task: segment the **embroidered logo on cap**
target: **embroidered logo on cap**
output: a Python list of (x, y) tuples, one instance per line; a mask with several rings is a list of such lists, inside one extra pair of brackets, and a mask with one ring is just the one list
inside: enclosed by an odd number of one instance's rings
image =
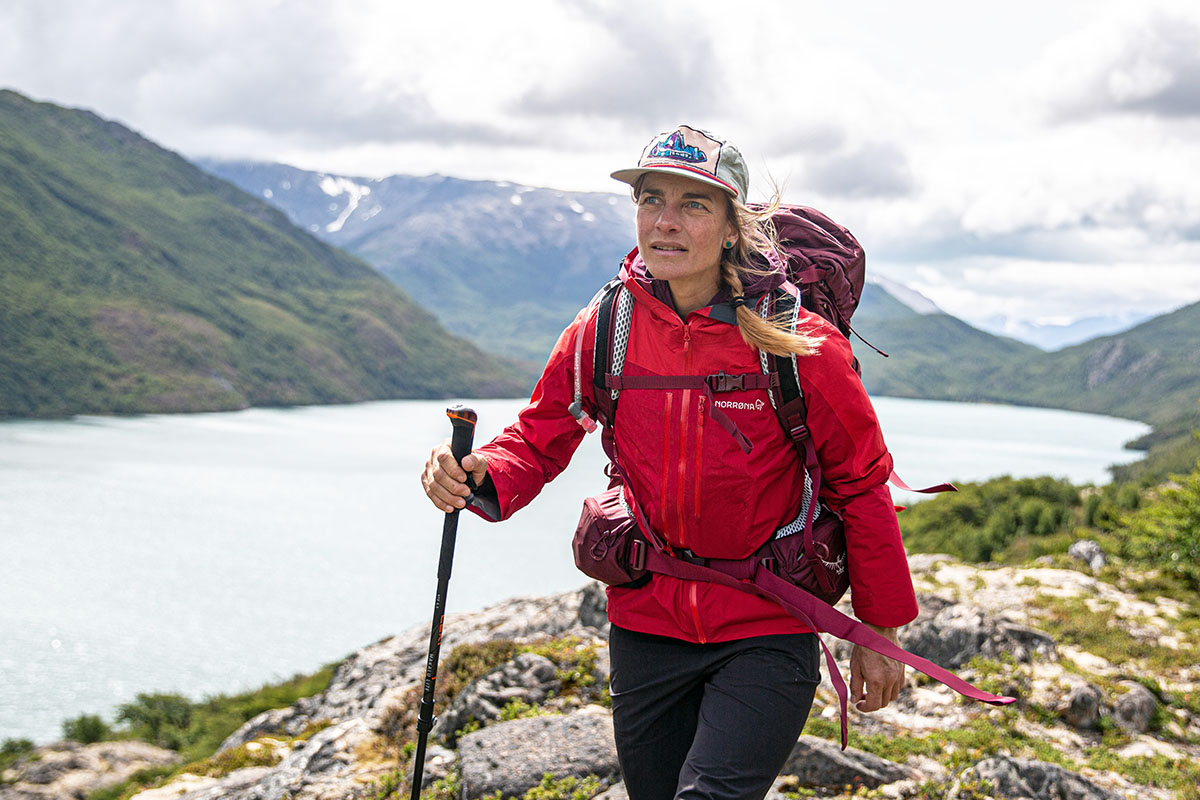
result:
[(686, 161), (690, 163), (697, 163), (706, 161), (708, 157), (699, 147), (685, 144), (684, 139), (680, 131), (675, 131), (665, 141), (655, 145), (649, 154), (650, 158), (660, 157)]
[(715, 177), (723, 144), (690, 127), (681, 126), (664, 138), (649, 145), (643, 153), (639, 166), (663, 166), (683, 163), (694, 169), (699, 169)]

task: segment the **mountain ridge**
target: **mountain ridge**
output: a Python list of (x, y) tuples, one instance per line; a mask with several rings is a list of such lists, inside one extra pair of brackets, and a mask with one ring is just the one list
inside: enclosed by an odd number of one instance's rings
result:
[[(580, 195), (502, 183), (448, 178), (395, 176), (363, 184), (372, 198), (346, 217), (344, 227), (326, 234), (328, 240), (349, 247), (415, 294), (424, 290), (443, 320), (466, 313), (459, 330), (483, 346), (540, 361), (570, 318), (615, 271), (617, 263), (632, 244), (632, 208), (617, 195)], [(890, 355), (882, 359), (851, 336), (863, 366), (864, 383), (872, 393), (918, 398), (1039, 405), (1120, 416), (1165, 425), (1190, 409), (1178, 407), (1190, 391), (1200, 398), (1200, 378), (1191, 380), (1177, 357), (1142, 341), (1156, 337), (1152, 319), (1123, 331), (1049, 353), (1023, 341), (982, 330), (948, 314), (915, 291), (871, 270), (853, 325), (864, 341)], [(286, 180), (311, 186), (308, 203), (275, 194), (273, 200), (293, 218), (318, 228), (346, 212), (340, 177), (258, 162), (205, 162), (201, 165), (257, 194), (272, 193)], [(608, 211), (581, 228), (595, 228), (605, 256), (581, 263), (562, 254), (579, 245), (567, 230), (554, 229), (555, 214), (568, 220), (587, 211), (591, 202)], [(1200, 334), (1181, 335), (1166, 349), (1174, 352), (1200, 349)], [(1146, 378), (1158, 364), (1173, 375), (1162, 380), (1178, 386), (1162, 395), (1163, 384)], [(523, 239), (477, 235), (488, 230), (482, 219), (499, 230), (524, 230)], [(470, 286), (463, 278), (463, 263), (479, 266)], [(370, 204), (386, 205), (401, 200), (390, 218)], [(1090, 358), (1094, 363), (1085, 377), (1076, 361)], [(401, 198), (406, 186), (420, 186), (420, 193)], [(385, 201), (377, 186), (390, 186), (394, 194)], [(1097, 392), (1087, 384), (1103, 378), (1104, 388)], [(411, 255), (427, 246), (431, 251), (415, 258)], [(1113, 348), (1087, 355), (1093, 347)], [(1127, 358), (1137, 349), (1143, 360)], [(520, 297), (533, 287), (536, 297)], [(329, 192), (318, 188), (327, 180)]]
[(407, 397), (519, 394), (525, 384), (521, 370), (450, 336), (422, 309), (368, 265), (295, 228), (279, 210), (208, 173), (130, 129), (92, 113), (34, 101), (6, 89), (0, 95), (0, 293), (0, 416), (52, 416), (86, 413), (224, 410), (256, 405), (287, 405)]

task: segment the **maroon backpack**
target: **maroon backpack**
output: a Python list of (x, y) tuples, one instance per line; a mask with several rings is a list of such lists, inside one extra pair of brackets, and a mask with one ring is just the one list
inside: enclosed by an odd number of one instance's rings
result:
[(850, 320), (860, 301), (865, 281), (865, 255), (862, 247), (851, 233), (817, 210), (802, 206), (782, 206), (772, 217), (783, 249), (788, 258), (786, 267), (788, 280), (799, 289), (803, 306), (835, 324), (847, 338), (853, 331)]

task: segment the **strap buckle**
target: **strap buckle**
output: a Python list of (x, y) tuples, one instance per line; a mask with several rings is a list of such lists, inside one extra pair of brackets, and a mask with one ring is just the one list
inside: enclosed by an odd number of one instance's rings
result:
[(640, 538), (636, 538), (631, 542), (628, 562), (630, 567), (635, 570), (644, 570), (646, 563), (646, 542)]
[(732, 375), (719, 371), (718, 373), (709, 375), (703, 378), (713, 392), (717, 392), (740, 391), (745, 389), (744, 384), (745, 374)]

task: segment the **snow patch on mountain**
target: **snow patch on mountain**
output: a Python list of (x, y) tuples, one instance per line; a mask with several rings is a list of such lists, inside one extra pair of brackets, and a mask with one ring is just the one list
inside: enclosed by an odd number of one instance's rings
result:
[(345, 223), (357, 208), (362, 198), (370, 194), (372, 188), (357, 183), (345, 177), (325, 175), (321, 177), (319, 187), (325, 194), (334, 197), (347, 196), (347, 204), (336, 219), (326, 226), (326, 231), (332, 233), (340, 231)]

